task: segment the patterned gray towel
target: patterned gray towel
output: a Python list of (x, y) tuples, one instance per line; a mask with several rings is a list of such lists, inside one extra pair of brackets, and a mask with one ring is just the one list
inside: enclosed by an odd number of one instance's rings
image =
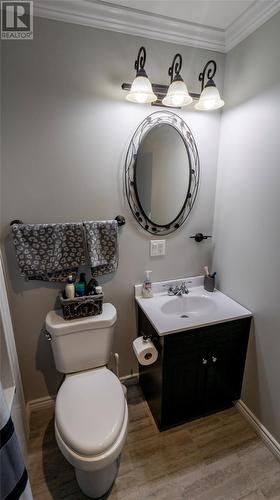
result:
[(118, 224), (116, 220), (108, 220), (106, 221), (88, 221), (84, 222), (85, 232), (89, 259), (93, 276), (99, 276), (117, 271), (118, 263)]
[(62, 282), (66, 281), (69, 274), (73, 274), (74, 279), (78, 271), (78, 267), (86, 264), (86, 250), (84, 236), (84, 232), (82, 223), (59, 223), (55, 224), (13, 224), (12, 230), (18, 265), (23, 276), (30, 280), (39, 280), (55, 282)]

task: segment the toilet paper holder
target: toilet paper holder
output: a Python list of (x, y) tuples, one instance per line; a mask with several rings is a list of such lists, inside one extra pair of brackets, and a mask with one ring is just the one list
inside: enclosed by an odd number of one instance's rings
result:
[(158, 351), (153, 341), (153, 336), (156, 341), (155, 334), (154, 336), (153, 332), (148, 333), (140, 330), (137, 338), (133, 342), (133, 349), (136, 356), (140, 365), (146, 366), (152, 364), (156, 362), (158, 358)]
[[(144, 334), (143, 332), (139, 332), (142, 333), (143, 340), (144, 342), (149, 340), (153, 341), (153, 335), (151, 334)], [(152, 354), (150, 353), (146, 353), (144, 357), (145, 357), (146, 360), (149, 360), (152, 356)]]
[(153, 339), (152, 338), (152, 336), (150, 335), (143, 335), (143, 340), (145, 341)]
[(144, 341), (151, 340), (152, 340), (152, 334), (145, 334), (144, 332), (140, 331), (140, 336), (142, 336)]

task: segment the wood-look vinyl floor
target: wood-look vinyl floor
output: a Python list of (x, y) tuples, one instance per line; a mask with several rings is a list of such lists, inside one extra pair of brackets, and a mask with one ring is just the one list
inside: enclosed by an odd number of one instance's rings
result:
[[(127, 442), (123, 451), (119, 474), (108, 500), (249, 500), (269, 499), (280, 500), (280, 464), (234, 407), (230, 409), (183, 425), (161, 433), (157, 429), (138, 386), (130, 386), (128, 392), (129, 414), (129, 426)], [(33, 412), (31, 419), (31, 433), (29, 447), (29, 475), (35, 500), (79, 500), (86, 499), (77, 486), (73, 469), (65, 460), (57, 447), (54, 434), (53, 410)]]

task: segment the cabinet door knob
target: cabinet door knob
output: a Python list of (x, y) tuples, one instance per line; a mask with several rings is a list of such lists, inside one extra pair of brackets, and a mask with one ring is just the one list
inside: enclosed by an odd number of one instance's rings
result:
[(202, 358), (202, 364), (205, 365), (208, 363), (208, 360), (204, 358)]
[(217, 357), (213, 355), (212, 358), (212, 362), (215, 363), (217, 362)]

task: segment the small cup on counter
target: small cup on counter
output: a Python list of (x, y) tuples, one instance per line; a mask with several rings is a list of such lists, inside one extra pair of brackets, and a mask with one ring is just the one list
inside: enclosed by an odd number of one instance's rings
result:
[(215, 287), (215, 276), (214, 276), (209, 275), (204, 277), (204, 289), (209, 292), (213, 292)]

